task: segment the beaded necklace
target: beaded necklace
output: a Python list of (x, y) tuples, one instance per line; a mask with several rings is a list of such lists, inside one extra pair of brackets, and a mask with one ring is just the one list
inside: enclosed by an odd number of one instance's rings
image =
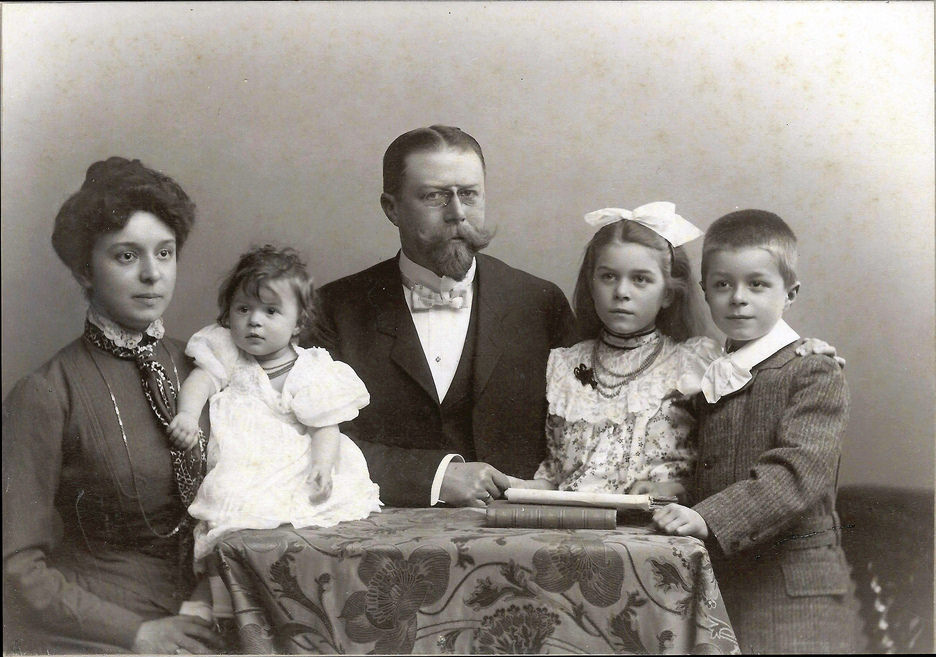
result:
[[(583, 384), (592, 386), (600, 396), (606, 399), (612, 399), (619, 395), (622, 389), (651, 367), (662, 351), (664, 345), (664, 341), (658, 331), (653, 330), (633, 337), (637, 338), (639, 343), (632, 346), (618, 346), (605, 339), (604, 332), (600, 338), (595, 340), (592, 352), (592, 367), (588, 368), (583, 363), (574, 369), (574, 374)], [(603, 344), (607, 349), (617, 351), (634, 349), (651, 343), (655, 344), (653, 350), (635, 369), (625, 372), (616, 371), (601, 360), (600, 353), (600, 348)]]

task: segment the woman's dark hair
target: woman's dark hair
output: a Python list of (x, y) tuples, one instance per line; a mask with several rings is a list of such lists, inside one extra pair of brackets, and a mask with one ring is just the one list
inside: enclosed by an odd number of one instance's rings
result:
[(260, 247), (256, 247), (241, 255), (237, 264), (224, 280), (219, 290), (218, 299), (219, 313), (217, 320), (219, 324), (226, 327), (230, 327), (230, 307), (234, 297), (240, 290), (250, 297), (259, 299), (261, 287), (273, 281), (282, 280), (287, 281), (295, 295), (299, 312), (297, 325), (300, 329), (300, 336), (308, 336), (315, 331), (317, 316), (317, 303), (313, 282), (306, 269), (305, 265), (296, 251), (290, 247), (280, 248), (267, 244)]
[(587, 246), (574, 291), (574, 309), (582, 339), (598, 338), (602, 325), (596, 311), (591, 284), (597, 259), (601, 249), (610, 244), (636, 243), (656, 251), (667, 287), (672, 296), (671, 303), (660, 311), (656, 319), (656, 327), (664, 334), (678, 341), (702, 334), (697, 305), (690, 282), (691, 274), (689, 259), (683, 247), (673, 248), (668, 241), (649, 228), (632, 221), (617, 221), (598, 230)]
[(181, 249), (195, 221), (195, 205), (181, 188), (172, 178), (145, 166), (138, 159), (130, 160), (113, 155), (106, 160), (96, 162), (89, 167), (82, 187), (67, 199), (57, 214), (52, 239), (53, 246), (60, 259), (76, 274), (86, 272), (96, 240), (103, 234), (121, 230), (133, 214), (139, 211), (150, 212), (161, 220), (175, 235), (177, 248)]

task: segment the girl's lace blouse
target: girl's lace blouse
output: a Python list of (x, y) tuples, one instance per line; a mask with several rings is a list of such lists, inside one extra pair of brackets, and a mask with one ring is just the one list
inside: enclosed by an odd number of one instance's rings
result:
[[(546, 434), (549, 453), (534, 477), (549, 480), (561, 490), (624, 493), (637, 481), (680, 481), (685, 484), (696, 458), (692, 435), (695, 423), (688, 398), (677, 390), (680, 378), (694, 377), (722, 352), (719, 346), (709, 338), (692, 338), (681, 344), (658, 333), (657, 338), (629, 351), (598, 343), (600, 361), (613, 371), (622, 373), (636, 370), (650, 356), (660, 340), (664, 342), (658, 356), (650, 367), (608, 399), (587, 382), (587, 371), (595, 367), (593, 360), (595, 340), (585, 341), (571, 347), (552, 350), (547, 367), (547, 398), (549, 406)], [(598, 376), (609, 382), (616, 380), (599, 369)]]

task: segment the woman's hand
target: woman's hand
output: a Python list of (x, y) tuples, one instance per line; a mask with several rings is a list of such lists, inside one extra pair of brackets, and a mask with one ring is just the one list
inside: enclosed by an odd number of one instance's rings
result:
[(137, 631), (132, 648), (133, 652), (145, 654), (215, 654), (223, 647), (222, 639), (213, 631), (211, 623), (199, 617), (178, 615), (143, 622)]
[(185, 411), (179, 411), (169, 424), (168, 431), (170, 442), (178, 449), (187, 450), (193, 447), (197, 443), (198, 435), (200, 428), (198, 424), (198, 418), (191, 414)]

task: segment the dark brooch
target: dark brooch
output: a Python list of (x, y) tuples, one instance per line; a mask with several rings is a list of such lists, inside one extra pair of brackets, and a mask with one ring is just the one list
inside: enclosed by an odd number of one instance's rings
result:
[(593, 388), (597, 388), (597, 382), (595, 378), (593, 369), (588, 367), (583, 363), (581, 363), (573, 369), (574, 377), (581, 382), (583, 386), (589, 385)]

